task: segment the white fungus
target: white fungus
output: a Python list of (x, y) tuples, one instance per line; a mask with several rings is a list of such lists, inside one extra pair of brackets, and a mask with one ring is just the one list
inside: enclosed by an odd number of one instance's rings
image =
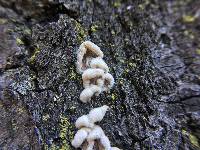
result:
[(114, 80), (113, 76), (109, 73), (106, 73), (104, 76), (104, 84), (103, 91), (110, 91), (108, 90), (112, 88), (114, 84)]
[(93, 86), (90, 86), (83, 90), (80, 95), (80, 100), (84, 103), (85, 103), (91, 100), (91, 98), (93, 95), (97, 95), (101, 93), (102, 88), (99, 87), (95, 85), (91, 85)]
[(100, 122), (103, 118), (104, 117), (106, 112), (109, 107), (106, 105), (104, 105), (104, 106), (96, 108), (93, 109), (89, 112), (88, 117), (90, 120), (90, 121), (95, 123), (96, 122)]
[(109, 150), (121, 150), (119, 148), (115, 147), (111, 147), (111, 149)]
[(87, 137), (87, 141), (92, 141), (96, 139), (100, 139), (103, 135), (104, 137), (104, 133), (101, 127), (96, 125), (94, 127)]
[(84, 115), (80, 117), (76, 120), (75, 124), (76, 128), (87, 127), (93, 127), (94, 125), (95, 124), (91, 123), (87, 115)]
[(74, 139), (72, 141), (72, 146), (74, 146), (76, 148), (80, 147), (87, 137), (88, 136), (88, 132), (86, 130), (82, 129), (80, 129), (80, 131), (79, 129), (75, 135)]
[(106, 150), (110, 150), (111, 149), (111, 145), (109, 140), (107, 136), (105, 136), (105, 133), (100, 139), (101, 144), (102, 144), (105, 149)]
[[(80, 100), (85, 103), (90, 101), (93, 95), (99, 96), (98, 95), (103, 91), (108, 91), (112, 88), (114, 84), (114, 80), (113, 76), (109, 73), (109, 69), (108, 65), (104, 62), (103, 57), (103, 53), (98, 46), (93, 43), (89, 41), (85, 41), (80, 45), (77, 56), (77, 68), (78, 72), (82, 73), (83, 87), (85, 88), (82, 92), (80, 96)], [(99, 87), (100, 88), (98, 88), (92, 85), (95, 85)]]
[(90, 60), (91, 60), (91, 58), (99, 57), (103, 58), (103, 53), (98, 46), (93, 43), (89, 41), (84, 41), (86, 42), (83, 42), (80, 46), (78, 50), (77, 59), (77, 70), (81, 73), (89, 67), (88, 65)]
[[(111, 147), (110, 141), (109, 140), (100, 126), (94, 124), (95, 122), (100, 121), (102, 120), (105, 115), (106, 112), (109, 107), (105, 105), (104, 106), (92, 109), (89, 113), (88, 115), (84, 115), (78, 118), (75, 124), (78, 129), (79, 127), (79, 129), (75, 135), (73, 140), (72, 141), (72, 146), (74, 146), (76, 148), (81, 147), (86, 140), (88, 144), (85, 150), (93, 150), (95, 141), (98, 140), (99, 140), (101, 144), (104, 148), (106, 150), (121, 150), (116, 147)], [(84, 149), (82, 146), (82, 150)]]
[(91, 68), (98, 68), (104, 70), (106, 74), (109, 70), (109, 67), (107, 65), (101, 57), (96, 57), (98, 58), (93, 58), (90, 63)]
[(102, 78), (103, 78), (104, 74), (104, 71), (101, 69), (90, 69), (92, 68), (88, 69), (85, 71), (84, 72), (82, 76), (83, 84), (84, 87), (86, 88), (90, 86), (91, 84), (96, 85), (97, 85), (97, 79)]

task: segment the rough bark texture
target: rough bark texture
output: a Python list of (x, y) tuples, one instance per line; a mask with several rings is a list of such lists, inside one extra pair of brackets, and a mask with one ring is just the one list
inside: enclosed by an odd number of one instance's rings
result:
[[(200, 46), (200, 0), (176, 0), (170, 1), (148, 0), (108, 0), (87, 0), (83, 1), (69, 0), (18, 0), (0, 0), (0, 103), (0, 149), (75, 149), (69, 144), (77, 130), (74, 125), (77, 118), (89, 112), (92, 108), (104, 105), (110, 106), (110, 110), (100, 124), (113, 145), (125, 150), (133, 150), (152, 149), (163, 150), (186, 149), (200, 149)], [(86, 40), (90, 40), (99, 46), (104, 53), (104, 59), (116, 81), (114, 88), (108, 93), (103, 93), (99, 96), (93, 97), (91, 102), (86, 104), (81, 103), (79, 99), (80, 93), (83, 89), (81, 75), (76, 72), (76, 52), (80, 44)]]

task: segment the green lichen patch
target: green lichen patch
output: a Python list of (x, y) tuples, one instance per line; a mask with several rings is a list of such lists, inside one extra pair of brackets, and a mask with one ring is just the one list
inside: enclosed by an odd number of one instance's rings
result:
[(60, 137), (62, 141), (62, 144), (60, 150), (71, 150), (71, 148), (68, 142), (69, 139), (71, 141), (73, 138), (72, 126), (69, 121), (67, 117), (62, 115), (61, 117), (60, 115)]
[(30, 65), (31, 64), (34, 64), (37, 54), (41, 51), (40, 50), (38, 46), (35, 48), (35, 50), (33, 54), (29, 60)]
[(188, 137), (191, 143), (195, 146), (200, 148), (200, 147), (197, 137), (191, 133), (184, 129), (181, 130), (181, 131), (184, 136)]
[(98, 25), (92, 25), (91, 27), (91, 31), (94, 32), (96, 32), (98, 28)]
[(200, 54), (200, 49), (197, 49), (196, 52), (199, 56)]
[(76, 80), (75, 81), (80, 79), (80, 75), (78, 75), (78, 73), (76, 71), (75, 67), (70, 67), (68, 75), (68, 79), (72, 80)]
[(117, 93), (112, 93), (111, 95), (112, 101), (116, 101), (116, 100), (118, 97)]
[(150, 4), (150, 1), (149, 0), (145, 0), (144, 3), (138, 5), (139, 9), (143, 10), (147, 7), (146, 6)]
[(81, 44), (83, 42), (85, 37), (86, 37), (88, 33), (87, 32), (82, 26), (79, 22), (75, 21), (75, 29), (77, 32), (78, 36), (78, 40)]
[(19, 45), (24, 45), (24, 43), (20, 38), (16, 38), (16, 44)]
[(183, 15), (182, 19), (183, 21), (183, 22), (187, 23), (191, 23), (195, 21), (196, 19), (196, 17), (195, 16), (187, 15)]
[(0, 19), (0, 24), (5, 24), (9, 21), (7, 19), (1, 18)]
[(200, 145), (199, 145), (197, 137), (192, 134), (190, 134), (189, 137), (191, 143), (195, 146), (200, 148)]
[(120, 0), (116, 0), (113, 4), (113, 6), (117, 8), (121, 6), (121, 1)]

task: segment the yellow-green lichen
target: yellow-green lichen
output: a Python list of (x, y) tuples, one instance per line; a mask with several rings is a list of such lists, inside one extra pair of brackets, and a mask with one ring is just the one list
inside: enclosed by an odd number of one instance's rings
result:
[(119, 84), (123, 85), (124, 83), (124, 79), (123, 78), (119, 78), (118, 81)]
[(80, 78), (77, 73), (74, 67), (70, 67), (68, 75), (68, 78), (71, 80), (76, 80)]
[(138, 5), (139, 9), (144, 10), (146, 6), (150, 4), (150, 1), (149, 0), (145, 0), (144, 3)]
[(78, 35), (78, 40), (81, 44), (84, 40), (84, 39), (88, 33), (87, 32), (81, 25), (79, 22), (75, 21), (75, 30), (77, 31)]
[(131, 62), (129, 62), (128, 65), (130, 67), (136, 67), (136, 64)]
[(189, 136), (190, 142), (197, 147), (200, 147), (198, 141), (197, 137), (193, 135), (190, 133)]
[(98, 28), (98, 25), (92, 25), (91, 27), (91, 31), (94, 32), (96, 32)]
[(125, 74), (129, 73), (130, 71), (127, 67), (124, 71)]
[(182, 129), (182, 133), (183, 135), (187, 135), (188, 134), (186, 130), (184, 129)]
[(190, 23), (194, 22), (196, 19), (196, 17), (194, 16), (187, 15), (183, 15), (182, 20), (183, 18), (183, 22)]
[(182, 134), (188, 137), (189, 137), (190, 142), (195, 146), (200, 148), (200, 147), (197, 137), (191, 133), (190, 133), (184, 129), (180, 130), (182, 131)]
[(16, 38), (16, 44), (19, 45), (24, 45), (24, 43), (20, 38)]
[(39, 47), (37, 46), (35, 49), (34, 53), (33, 54), (29, 60), (29, 63), (34, 64), (35, 60), (35, 59), (37, 55), (40, 51)]
[(116, 34), (114, 30), (111, 30), (111, 34), (114, 35)]
[(121, 6), (121, 1), (120, 0), (116, 0), (113, 5), (113, 6), (117, 8)]
[(21, 114), (26, 110), (24, 108), (20, 107), (18, 109), (17, 107), (17, 111), (20, 115)]
[(112, 93), (111, 96), (112, 100), (115, 101), (116, 101), (117, 97), (118, 97), (116, 93)]
[(54, 143), (50, 146), (50, 150), (59, 150), (58, 145), (57, 147)]
[(3, 18), (0, 18), (0, 24), (4, 24), (7, 23), (8, 20)]
[(200, 54), (200, 49), (197, 49), (196, 52), (199, 56)]
[(60, 137), (62, 141), (62, 144), (60, 150), (71, 150), (71, 148), (68, 143), (67, 139), (71, 141), (73, 138), (73, 132), (70, 130), (72, 130), (72, 126), (68, 120), (68, 118), (62, 115), (61, 117), (60, 115)]
[(27, 29), (24, 30), (24, 33), (28, 35), (32, 34), (31, 33), (31, 30), (27, 28)]
[(193, 33), (191, 32), (193, 31), (185, 30), (184, 33), (184, 35), (189, 37), (190, 39), (194, 39), (195, 37)]
[(50, 118), (49, 114), (45, 114), (44, 116), (43, 114), (42, 120), (45, 121), (46, 121)]

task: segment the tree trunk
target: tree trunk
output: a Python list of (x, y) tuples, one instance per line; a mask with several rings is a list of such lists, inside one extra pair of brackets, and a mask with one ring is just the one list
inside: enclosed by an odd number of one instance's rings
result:
[[(179, 1), (139, 0), (87, 0), (83, 1), (71, 0), (18, 0), (0, 0), (0, 100), (0, 149), (74, 149), (71, 145), (71, 141), (76, 133), (75, 122), (77, 118), (87, 113), (93, 108), (108, 104), (110, 109), (104, 118), (99, 124), (109, 138), (112, 145), (125, 150), (144, 149), (168, 150), (183, 149), (200, 149), (200, 49), (200, 9), (199, 11), (200, 1), (196, 0)], [(92, 98), (91, 102), (83, 103), (78, 99), (83, 88), (81, 74), (77, 74), (76, 65), (77, 51), (81, 43), (89, 39), (101, 48), (104, 54), (104, 60), (108, 65), (115, 80), (114, 88), (108, 93), (104, 92)]]

